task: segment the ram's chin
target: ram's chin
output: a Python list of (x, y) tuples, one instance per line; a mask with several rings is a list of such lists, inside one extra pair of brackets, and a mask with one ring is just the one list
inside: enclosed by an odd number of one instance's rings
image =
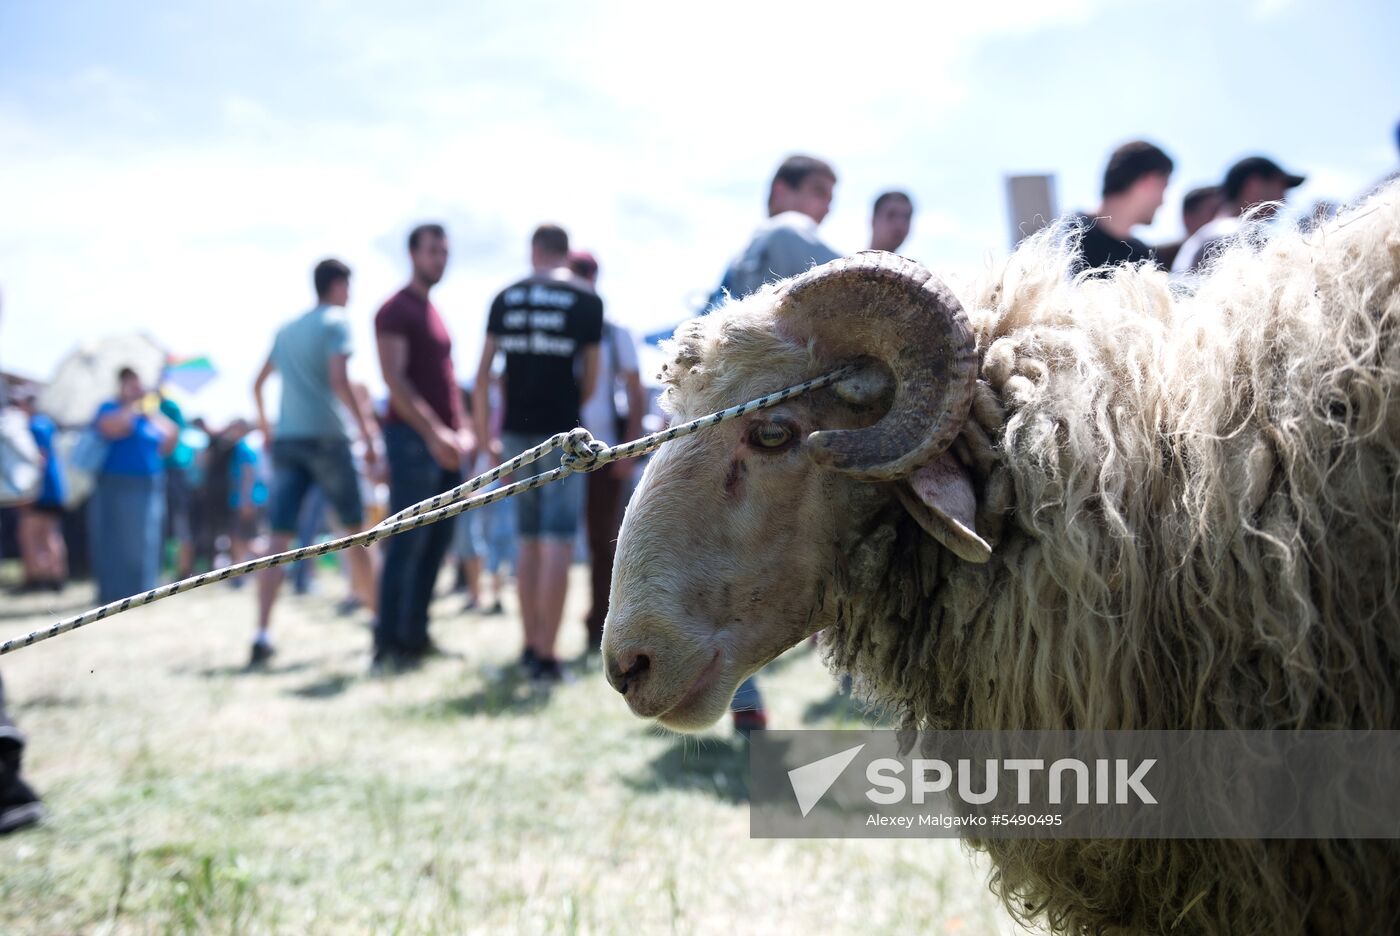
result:
[(700, 732), (716, 723), (727, 713), (737, 685), (722, 685), (717, 683), (708, 687), (656, 717), (656, 722), (664, 727), (677, 732), (688, 733)]

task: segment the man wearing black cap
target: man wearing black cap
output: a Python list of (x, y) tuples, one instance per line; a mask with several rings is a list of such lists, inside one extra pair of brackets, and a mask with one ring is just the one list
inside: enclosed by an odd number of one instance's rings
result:
[(1289, 190), (1304, 183), (1305, 177), (1287, 172), (1271, 159), (1261, 156), (1252, 156), (1239, 161), (1230, 168), (1221, 187), (1225, 200), (1216, 218), (1201, 228), (1184, 243), (1172, 267), (1173, 274), (1196, 272), (1208, 257), (1219, 253), (1223, 246), (1238, 234), (1244, 214), (1249, 213), (1253, 219), (1266, 220), (1274, 216)]
[(1112, 153), (1104, 173), (1101, 205), (1094, 215), (1080, 214), (1077, 219), (1081, 226), (1079, 245), (1083, 268), (1093, 269), (1153, 259), (1151, 248), (1130, 234), (1134, 226), (1151, 224), (1162, 202), (1173, 166), (1171, 158), (1155, 144), (1139, 140), (1123, 144)]

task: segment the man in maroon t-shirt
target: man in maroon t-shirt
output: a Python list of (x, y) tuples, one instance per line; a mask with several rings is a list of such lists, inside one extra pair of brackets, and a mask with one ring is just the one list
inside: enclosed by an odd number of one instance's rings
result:
[[(435, 223), (415, 227), (408, 242), (413, 271), (410, 283), (385, 303), (374, 320), (383, 377), (389, 389), (389, 411), (383, 431), (389, 472), (391, 511), (397, 512), (460, 484), (462, 461), (474, 459), (475, 439), (463, 410), (451, 357), (451, 337), (429, 298), (430, 289), (441, 280), (449, 257), (445, 229)], [(452, 538), (452, 520), (446, 520), (390, 538), (380, 582), (378, 619), (375, 630), (374, 667), (380, 670), (412, 667), (433, 649), (428, 633), (428, 610), (436, 577)]]

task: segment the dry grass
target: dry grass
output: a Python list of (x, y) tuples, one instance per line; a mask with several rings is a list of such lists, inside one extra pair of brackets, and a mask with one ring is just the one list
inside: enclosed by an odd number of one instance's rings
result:
[[(744, 747), (723, 729), (700, 741), (667, 735), (633, 718), (596, 671), (543, 697), (508, 678), (520, 641), (516, 619), (457, 614), (460, 598), (439, 599), (434, 634), (456, 657), (437, 660), (420, 672), (383, 680), (366, 677), (368, 636), (363, 618), (337, 618), (330, 609), (341, 588), (336, 575), (320, 575), (324, 596), (284, 599), (275, 627), (281, 653), (265, 675), (241, 672), (251, 628), (252, 595), (220, 585), (173, 599), (7, 657), (2, 669), (16, 718), (31, 738), (26, 771), (54, 813), (48, 826), (0, 840), (0, 933), (693, 932), (1010, 932), (1009, 922), (985, 887), (986, 869), (950, 841), (770, 841), (749, 839)], [(833, 681), (805, 647), (780, 660), (764, 681), (775, 727), (858, 726), (861, 716), (833, 697)], [(8, 638), (85, 604), (89, 590), (76, 586), (63, 595), (2, 599), (0, 628)], [(562, 649), (579, 652), (585, 579), (577, 576)]]

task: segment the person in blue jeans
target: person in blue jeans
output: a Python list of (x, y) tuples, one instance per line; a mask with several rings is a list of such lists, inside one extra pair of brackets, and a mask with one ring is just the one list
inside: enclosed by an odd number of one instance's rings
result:
[[(452, 342), (443, 320), (429, 299), (430, 291), (442, 278), (448, 258), (447, 234), (439, 224), (426, 224), (413, 229), (408, 244), (413, 273), (409, 285), (388, 300), (376, 315), (375, 328), (382, 373), (389, 391), (389, 408), (384, 427), (384, 443), (389, 472), (390, 510), (395, 513), (460, 484), (463, 465), (474, 461), (476, 444), (465, 414), (451, 359)], [(447, 519), (389, 538), (380, 583), (378, 620), (375, 628), (373, 670), (383, 672), (415, 666), (436, 649), (429, 638), (428, 613), (437, 576), (452, 540), (454, 523)]]
[[(505, 613), (502, 600), (505, 593), (508, 573), (515, 563), (515, 529), (513, 505), (503, 502), (498, 502), (482, 508), (486, 544), (485, 573), (491, 579), (494, 601), (483, 609), (483, 614), (494, 615)], [(509, 483), (515, 479), (508, 477), (500, 483)]]
[(98, 474), (88, 512), (91, 561), (98, 588), (98, 603), (105, 604), (157, 587), (160, 565), (165, 501), (163, 457), (175, 447), (177, 430), (150, 401), (139, 374), (125, 367), (118, 374), (119, 390), (117, 399), (100, 405), (94, 427), (109, 443), (107, 455)]
[(466, 591), (466, 601), (462, 609), (466, 612), (479, 611), (483, 606), (481, 591), (481, 575), (487, 551), (485, 531), (484, 507), (461, 514), (454, 521), (454, 540), (450, 550), (459, 570), (459, 587)]

